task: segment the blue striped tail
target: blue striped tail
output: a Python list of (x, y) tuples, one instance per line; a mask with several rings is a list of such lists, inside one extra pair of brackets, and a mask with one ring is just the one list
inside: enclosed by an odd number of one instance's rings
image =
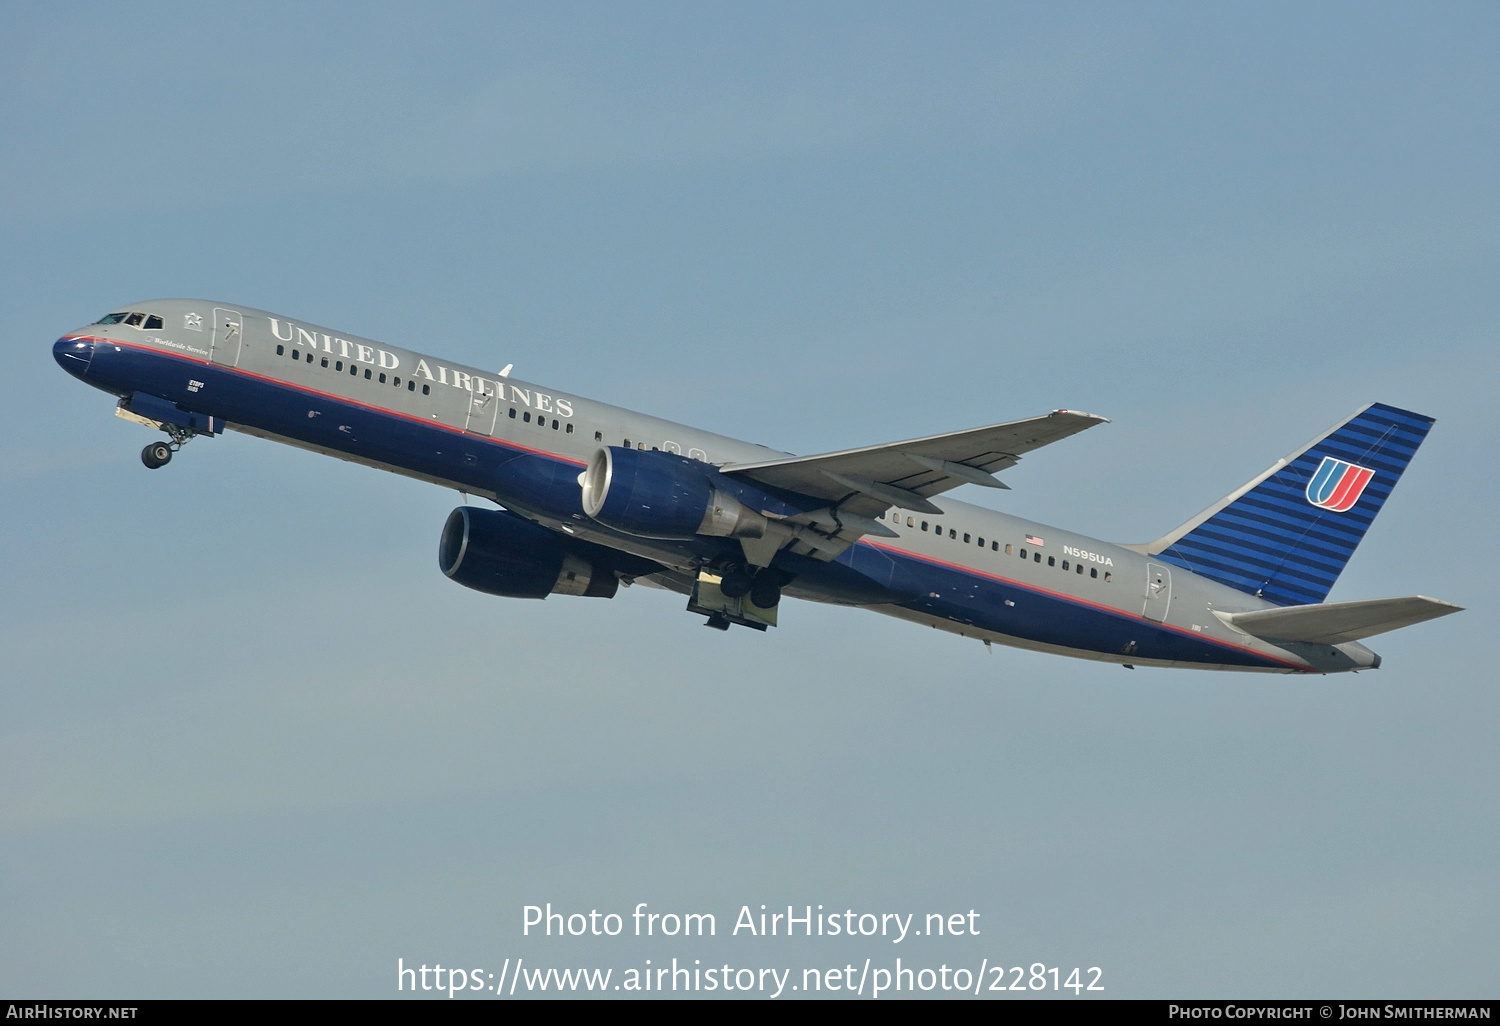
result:
[(1377, 403), (1366, 407), (1172, 533), (1147, 547), (1148, 552), (1200, 575), (1282, 605), (1322, 603), (1433, 423), (1433, 418)]

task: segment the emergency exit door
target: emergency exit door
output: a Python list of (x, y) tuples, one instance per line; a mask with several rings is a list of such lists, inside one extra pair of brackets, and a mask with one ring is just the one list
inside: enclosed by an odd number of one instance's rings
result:
[(491, 383), (480, 379), (482, 390), (471, 391), (464, 430), (468, 432), (484, 436), (492, 436), (500, 403)]

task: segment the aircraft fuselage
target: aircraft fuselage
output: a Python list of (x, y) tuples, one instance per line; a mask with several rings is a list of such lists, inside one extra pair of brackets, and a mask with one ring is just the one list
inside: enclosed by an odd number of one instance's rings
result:
[[(614, 532), (584, 514), (579, 475), (602, 445), (671, 452), (714, 465), (763, 461), (789, 455), (726, 436), (633, 412), (560, 390), (263, 311), (205, 301), (167, 300), (136, 304), (161, 324), (93, 324), (56, 341), (55, 357), (72, 375), (116, 396), (152, 395), (234, 429), (485, 497), (552, 530), (654, 562), (684, 582), (736, 544), (725, 537), (667, 541)], [(1268, 608), (1271, 603), (1128, 548), (939, 495), (936, 514), (890, 508), (880, 520), (896, 537), (865, 537), (831, 561), (781, 552), (774, 563), (790, 578), (785, 594), (810, 600), (855, 605), (978, 640), (1128, 665), (1323, 673), (1379, 666), (1379, 658), (1360, 644), (1271, 643), (1235, 629), (1214, 614)]]

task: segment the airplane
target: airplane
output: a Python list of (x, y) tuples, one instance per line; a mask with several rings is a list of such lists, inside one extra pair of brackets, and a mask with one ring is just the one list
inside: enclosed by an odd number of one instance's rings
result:
[(439, 569), (456, 583), (493, 596), (543, 599), (551, 594), (611, 598), (623, 583), (678, 591), (709, 627), (765, 630), (778, 624), (782, 596), (868, 609), (977, 640), (1122, 665), (1319, 674), (1379, 668), (1382, 660), (1360, 640), (1461, 610), (1425, 595), (1327, 603), (1329, 591), (1433, 423), (1432, 418), (1379, 403), (1368, 404), (1180, 526), (1148, 544), (1113, 544), (944, 496), (963, 484), (1009, 489), (996, 475), (1017, 465), (1023, 455), (1107, 421), (1100, 416), (1064, 409), (1022, 420), (809, 456), (798, 456), (627, 410), (510, 376), (511, 367), (488, 371), (265, 311), (204, 300), (164, 299), (131, 304), (55, 341), (54, 358), (69, 374), (116, 397), (116, 415), (166, 434), (140, 454), (147, 468), (160, 469), (187, 441), (232, 429), (491, 499), (498, 509), (464, 505), (450, 512), (439, 537)]

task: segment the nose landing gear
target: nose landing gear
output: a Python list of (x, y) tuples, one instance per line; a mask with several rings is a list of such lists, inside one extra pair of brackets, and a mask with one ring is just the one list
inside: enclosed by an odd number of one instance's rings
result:
[(172, 455), (195, 436), (198, 433), (171, 425), (162, 425), (162, 429), (170, 436), (170, 441), (158, 441), (147, 445), (141, 452), (142, 463), (149, 469), (157, 469), (170, 462)]
[(156, 469), (168, 463), (171, 459), (173, 450), (171, 446), (165, 442), (154, 442), (147, 445), (141, 452), (141, 460), (148, 469)]

